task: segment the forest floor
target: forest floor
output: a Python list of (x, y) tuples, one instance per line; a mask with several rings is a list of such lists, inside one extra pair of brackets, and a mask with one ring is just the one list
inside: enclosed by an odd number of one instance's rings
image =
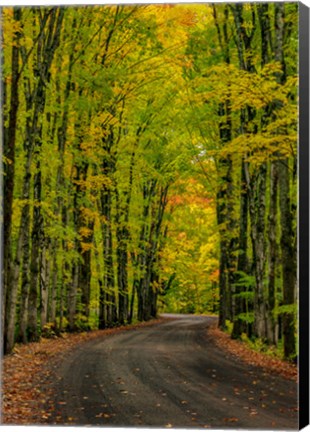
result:
[[(126, 355), (131, 355), (130, 349), (126, 350), (126, 343), (133, 348), (132, 341), (151, 334), (155, 337), (154, 344), (157, 348), (156, 356), (160, 350), (162, 358), (168, 358), (171, 353), (162, 353), (165, 335), (175, 335), (176, 329), (166, 316), (157, 320), (137, 325), (77, 334), (65, 334), (61, 337), (53, 339), (43, 339), (38, 343), (17, 346), (12, 355), (6, 356), (3, 360), (2, 373), (2, 424), (13, 424), (17, 425), (34, 424), (83, 424), (70, 416), (66, 394), (71, 391), (63, 386), (63, 392), (55, 397), (55, 391), (62, 385), (57, 376), (62, 366), (76, 357), (77, 364), (75, 368), (79, 367), (81, 353), (85, 356), (88, 350), (83, 347), (95, 349), (103, 338), (114, 335), (113, 341), (122, 340), (122, 346)], [(223, 355), (238, 365), (242, 363), (251, 368), (259, 368), (262, 372), (259, 379), (253, 381), (261, 382), (271, 373), (286, 382), (297, 380), (297, 368), (290, 364), (253, 351), (241, 342), (231, 340), (229, 336), (218, 329), (216, 325), (217, 319), (211, 318), (204, 330), (207, 334), (207, 342), (212, 345), (212, 355)], [(112, 414), (107, 411), (94, 416), (95, 424), (110, 424)], [(171, 350), (176, 347), (177, 352), (184, 347), (184, 333), (176, 345), (169, 343)], [(193, 317), (194, 321), (184, 321), (191, 324), (186, 331), (186, 337), (191, 334), (197, 323)], [(107, 340), (103, 345), (107, 351), (99, 355), (110, 355), (109, 345), (114, 346)], [(152, 331), (146, 333), (144, 327), (154, 327)], [(200, 355), (201, 341), (198, 346), (194, 345)], [(138, 415), (134, 424), (141, 425)], [(146, 345), (145, 352), (151, 351), (150, 345)], [(122, 364), (116, 372), (120, 376)], [(227, 421), (238, 418), (232, 415)], [(292, 413), (297, 410), (296, 406), (291, 408)], [(124, 389), (122, 395), (127, 395), (128, 391)], [(173, 424), (167, 420), (166, 427)], [(179, 317), (181, 327), (185, 325)], [(187, 404), (186, 400), (182, 400), (180, 404)], [(160, 376), (164, 367), (157, 372)], [(161, 338), (158, 344), (157, 333)], [(127, 335), (127, 331), (136, 331)], [(181, 415), (176, 411), (176, 418)], [(85, 396), (85, 404), (89, 396)], [(182, 341), (181, 348), (178, 343)], [(115, 381), (120, 382), (116, 376)], [(251, 393), (249, 400), (253, 399)], [(89, 373), (84, 373), (87, 378)], [(174, 319), (178, 322), (178, 316)], [(136, 366), (135, 370), (141, 370)], [(113, 380), (111, 387), (115, 385)], [(227, 400), (225, 396), (221, 400)]]

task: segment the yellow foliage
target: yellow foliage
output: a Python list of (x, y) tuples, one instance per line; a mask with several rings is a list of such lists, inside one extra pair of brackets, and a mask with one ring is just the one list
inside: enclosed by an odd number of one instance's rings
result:
[(99, 216), (97, 211), (86, 207), (82, 207), (81, 206), (80, 211), (86, 221), (91, 221), (95, 220)]
[(82, 237), (86, 238), (91, 236), (93, 231), (87, 227), (86, 226), (79, 228), (79, 233)]
[(88, 243), (82, 242), (79, 244), (81, 245), (82, 253), (86, 252), (93, 249), (93, 247), (92, 243)]
[(15, 34), (18, 32), (22, 32), (22, 26), (21, 22), (18, 22), (14, 19), (13, 14), (13, 8), (9, 7), (4, 7), (2, 10), (1, 22), (0, 24), (3, 30), (3, 48), (10, 47), (16, 45), (15, 38)]

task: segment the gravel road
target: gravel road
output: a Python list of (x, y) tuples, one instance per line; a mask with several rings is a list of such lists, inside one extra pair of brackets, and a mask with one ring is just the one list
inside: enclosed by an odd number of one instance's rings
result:
[(172, 315), (173, 320), (168, 320), (156, 325), (117, 333), (112, 336), (84, 343), (68, 355), (57, 370), (58, 382), (54, 392), (56, 410), (54, 424), (148, 427), (203, 428), (260, 429), (297, 429), (297, 384), (274, 374), (268, 374), (258, 367), (246, 364), (213, 344), (207, 333), (208, 326), (215, 321), (215, 317), (179, 315)]

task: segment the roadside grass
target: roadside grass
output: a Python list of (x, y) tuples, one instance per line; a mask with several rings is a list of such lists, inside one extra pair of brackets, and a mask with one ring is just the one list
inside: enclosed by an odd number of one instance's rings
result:
[[(264, 354), (275, 359), (281, 360), (285, 360), (284, 355), (283, 340), (279, 340), (277, 345), (270, 345), (265, 342), (260, 338), (249, 338), (246, 333), (242, 333), (240, 339), (236, 339), (250, 349), (258, 353)], [(227, 330), (223, 331), (231, 337), (232, 332), (233, 328), (233, 323), (226, 321), (226, 329)]]

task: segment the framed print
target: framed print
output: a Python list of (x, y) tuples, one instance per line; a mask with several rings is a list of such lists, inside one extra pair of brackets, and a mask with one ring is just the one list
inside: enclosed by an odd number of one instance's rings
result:
[(1, 425), (18, 427), (23, 425), (122, 428), (265, 430), (298, 430), (309, 425), (309, 8), (301, 2), (241, 2), (66, 4), (9, 4), (1, 7), (2, 254), (1, 259), (2, 404)]

